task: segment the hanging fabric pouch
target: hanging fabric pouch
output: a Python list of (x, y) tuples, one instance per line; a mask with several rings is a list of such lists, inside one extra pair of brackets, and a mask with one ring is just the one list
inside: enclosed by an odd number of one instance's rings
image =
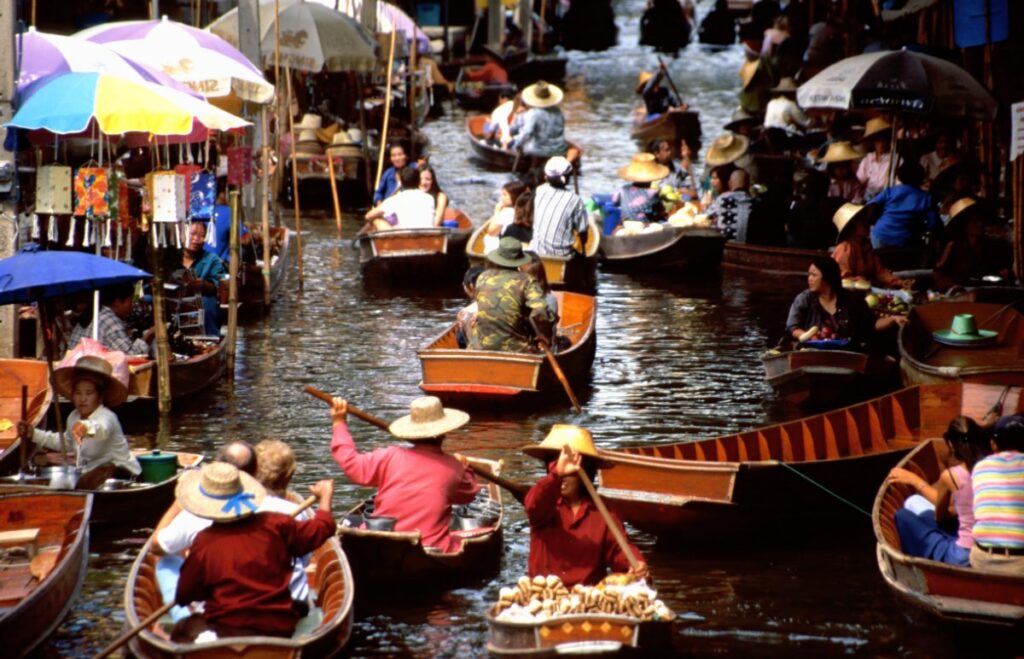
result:
[(228, 169), (227, 180), (228, 184), (239, 186), (251, 183), (253, 164), (251, 148), (240, 146), (227, 148), (228, 164)]
[(49, 165), (38, 167), (36, 175), (36, 213), (49, 214), (70, 214), (72, 209), (71, 203), (72, 171), (70, 167), (59, 165)]
[(212, 217), (216, 200), (216, 179), (212, 172), (204, 170), (196, 165), (179, 165), (175, 167), (175, 171), (188, 177), (189, 185), (189, 217), (194, 220), (208, 220)]
[(110, 214), (108, 191), (109, 187), (109, 172), (105, 167), (83, 166), (78, 169), (74, 177), (75, 206), (73, 214), (77, 216), (84, 216), (89, 219), (107, 218)]
[(156, 222), (183, 222), (186, 218), (188, 196), (186, 190), (186, 182), (184, 176), (173, 171), (157, 171), (147, 174), (147, 190), (150, 201), (152, 220)]

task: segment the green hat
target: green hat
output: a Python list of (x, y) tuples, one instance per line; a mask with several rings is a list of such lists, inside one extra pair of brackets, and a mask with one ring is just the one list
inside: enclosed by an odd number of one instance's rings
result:
[(958, 314), (953, 317), (950, 329), (937, 330), (932, 333), (935, 340), (943, 344), (957, 346), (980, 346), (992, 343), (998, 336), (998, 332), (990, 330), (978, 330), (973, 314)]
[(497, 265), (509, 268), (516, 268), (530, 262), (531, 258), (524, 253), (521, 241), (511, 236), (507, 236), (500, 239), (499, 245), (497, 249), (490, 252), (487, 255), (488, 260)]

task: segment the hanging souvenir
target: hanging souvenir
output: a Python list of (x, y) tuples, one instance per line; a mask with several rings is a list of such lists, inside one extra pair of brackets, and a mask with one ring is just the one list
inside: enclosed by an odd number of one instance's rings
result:
[(106, 217), (110, 215), (108, 192), (109, 178), (108, 170), (102, 167), (84, 166), (78, 169), (74, 177), (75, 205), (73, 215), (84, 216), (90, 219), (97, 217)]
[(185, 177), (173, 171), (157, 171), (148, 173), (146, 178), (148, 194), (152, 211), (151, 215), (153, 222), (181, 222), (186, 219), (187, 207), (187, 198)]
[(71, 214), (72, 171), (70, 167), (59, 165), (47, 165), (38, 168), (36, 174), (36, 212), (44, 214)]
[(198, 165), (190, 164), (186, 165), (176, 165), (175, 171), (186, 176), (189, 182), (189, 218), (206, 220), (212, 217), (214, 205), (216, 201), (216, 179), (212, 173), (204, 170)]
[(250, 183), (252, 179), (252, 170), (253, 166), (252, 151), (249, 147), (241, 146), (227, 148), (228, 164), (227, 182), (231, 185), (241, 186)]

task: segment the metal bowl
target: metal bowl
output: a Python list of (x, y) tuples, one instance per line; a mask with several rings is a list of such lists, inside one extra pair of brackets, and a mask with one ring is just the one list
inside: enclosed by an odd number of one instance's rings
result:
[(98, 489), (101, 491), (113, 491), (130, 488), (132, 484), (132, 481), (124, 479), (109, 478)]

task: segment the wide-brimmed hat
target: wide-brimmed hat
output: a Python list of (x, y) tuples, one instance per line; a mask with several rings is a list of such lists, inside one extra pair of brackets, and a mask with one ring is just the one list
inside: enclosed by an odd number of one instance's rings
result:
[(747, 60), (740, 66), (739, 75), (742, 84), (741, 89), (745, 91), (750, 85), (754, 79), (759, 69), (761, 62), (760, 58), (753, 60)]
[(294, 124), (295, 130), (310, 129), (314, 130), (322, 128), (322, 116), (310, 113), (305, 113), (299, 123)]
[(986, 345), (995, 341), (998, 336), (998, 331), (978, 329), (973, 314), (958, 314), (953, 317), (950, 329), (936, 330), (931, 333), (936, 341), (947, 345), (974, 346)]
[(264, 488), (256, 479), (232, 465), (225, 462), (213, 462), (203, 465), (198, 469), (188, 470), (180, 476), (175, 492), (176, 499), (181, 508), (199, 517), (217, 522), (232, 521), (256, 512), (266, 493)]
[(864, 154), (856, 148), (848, 141), (836, 141), (828, 144), (825, 153), (818, 160), (824, 163), (834, 163), (859, 160), (863, 158)]
[(746, 154), (749, 148), (749, 139), (745, 136), (731, 133), (727, 133), (716, 138), (709, 148), (704, 161), (709, 165), (716, 166), (734, 162)]
[(638, 81), (635, 88), (635, 93), (640, 94), (643, 90), (643, 88), (646, 84), (655, 74), (647, 71), (641, 71), (638, 77)]
[(516, 268), (530, 262), (532, 258), (524, 253), (522, 242), (516, 238), (511, 236), (507, 236), (500, 239), (498, 248), (487, 253), (487, 259), (497, 265), (510, 268)]
[(128, 391), (126, 384), (117, 379), (113, 374), (113, 367), (109, 362), (101, 357), (93, 355), (84, 355), (77, 360), (75, 364), (58, 368), (54, 372), (54, 380), (57, 393), (69, 400), (72, 398), (73, 384), (80, 379), (88, 379), (98, 383), (103, 389), (103, 403), (109, 407), (114, 407), (123, 403), (127, 399)]
[(558, 87), (543, 81), (539, 81), (526, 87), (522, 92), (522, 98), (523, 102), (532, 107), (539, 108), (544, 108), (558, 105), (562, 100), (564, 95), (562, 90)]
[(463, 411), (443, 407), (439, 398), (432, 396), (425, 396), (414, 399), (410, 406), (410, 414), (402, 417), (390, 424), (389, 430), (393, 436), (403, 439), (412, 441), (428, 439), (439, 437), (466, 424), (469, 420), (469, 415)]
[(571, 162), (566, 158), (562, 156), (553, 156), (546, 161), (544, 167), (544, 176), (550, 178), (567, 176), (572, 172), (573, 166)]
[(975, 215), (982, 209), (982, 205), (978, 201), (971, 197), (963, 197), (955, 202), (950, 208), (949, 212), (949, 216), (945, 223), (944, 230), (947, 234), (953, 234), (957, 232), (962, 224)]
[(793, 77), (785, 77), (780, 80), (778, 84), (770, 90), (773, 93), (796, 93), (799, 87)]
[(321, 144), (316, 135), (315, 129), (304, 129), (300, 131), (296, 137), (296, 144), (295, 149), (297, 153), (318, 154), (322, 152)]
[(361, 155), (362, 151), (350, 135), (348, 131), (340, 130), (332, 136), (331, 144), (327, 147), (328, 154), (343, 155)]
[(609, 468), (615, 465), (601, 457), (597, 450), (590, 432), (584, 428), (568, 424), (555, 424), (542, 442), (538, 445), (530, 445), (522, 448), (523, 452), (530, 456), (547, 461), (556, 459), (564, 446), (568, 446), (584, 457), (593, 459), (599, 468)]
[(891, 129), (892, 127), (891, 123), (882, 117), (875, 117), (867, 121), (861, 140), (863, 141), (877, 134)]
[(863, 220), (870, 224), (877, 218), (880, 207), (876, 204), (861, 205), (852, 203), (844, 203), (833, 215), (832, 221), (837, 230), (837, 244), (845, 240), (847, 231), (853, 226), (854, 220)]
[(323, 144), (329, 144), (332, 142), (334, 135), (338, 133), (341, 129), (340, 123), (332, 123), (331, 125), (324, 128), (315, 129), (316, 138)]
[(762, 120), (760, 116), (748, 113), (741, 108), (737, 108), (732, 114), (732, 120), (724, 126), (724, 130), (731, 132), (737, 132), (737, 129), (744, 125), (758, 126)]
[(635, 183), (650, 183), (664, 179), (669, 175), (670, 171), (667, 167), (656, 162), (654, 155), (649, 153), (639, 153), (632, 156), (631, 162), (618, 170), (620, 178)]

